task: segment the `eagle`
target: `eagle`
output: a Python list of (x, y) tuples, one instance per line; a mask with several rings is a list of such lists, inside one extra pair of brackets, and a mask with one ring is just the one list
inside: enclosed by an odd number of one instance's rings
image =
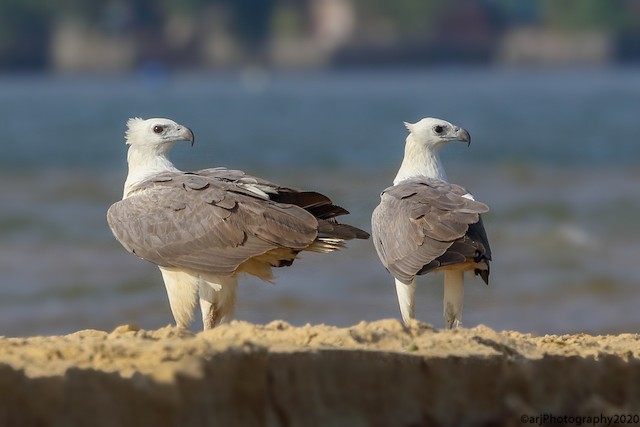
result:
[(235, 305), (238, 276), (243, 272), (267, 281), (273, 280), (272, 268), (291, 265), (301, 251), (332, 252), (343, 248), (349, 239), (368, 239), (370, 234), (351, 225), (339, 223), (335, 218), (349, 212), (336, 205), (325, 195), (311, 191), (300, 191), (272, 183), (237, 170), (214, 168), (187, 173), (177, 169), (167, 156), (178, 141), (194, 142), (194, 133), (187, 127), (165, 118), (133, 118), (128, 121), (126, 134), (128, 170), (122, 199), (108, 208), (107, 221), (115, 237), (127, 251), (158, 266), (164, 281), (172, 313), (178, 327), (187, 328), (192, 320), (197, 301), (200, 305), (204, 329), (211, 329), (231, 316)]
[(407, 324), (415, 317), (415, 298), (416, 276), (435, 271), (444, 271), (444, 316), (446, 328), (450, 329), (461, 325), (465, 271), (480, 276), (485, 283), (489, 283), (491, 251), (481, 215), (489, 210), (487, 205), (478, 201), (464, 188), (448, 182), (438, 151), (450, 141), (462, 141), (470, 145), (471, 139), (469, 132), (444, 120), (433, 118), (424, 118), (416, 123), (404, 123), (408, 130), (403, 161), (391, 187), (386, 188), (381, 194), (381, 201), (372, 214), (372, 237), (376, 251), (382, 263), (395, 279), (396, 290), (403, 321)]

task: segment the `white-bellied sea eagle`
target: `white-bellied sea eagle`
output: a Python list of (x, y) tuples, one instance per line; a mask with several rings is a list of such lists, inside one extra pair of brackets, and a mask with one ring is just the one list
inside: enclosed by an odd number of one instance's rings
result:
[(488, 285), (491, 251), (480, 214), (489, 211), (487, 205), (477, 201), (463, 187), (448, 183), (439, 155), (440, 148), (451, 141), (462, 141), (470, 144), (471, 138), (466, 130), (440, 119), (425, 118), (413, 124), (405, 123), (409, 133), (406, 141), (404, 158), (392, 185), (382, 192), (381, 201), (374, 211), (372, 217), (372, 236), (377, 253), (382, 263), (393, 276), (403, 321), (407, 323), (415, 316), (414, 311), (416, 276), (439, 270), (444, 270), (444, 315), (446, 328), (452, 328), (461, 325), (464, 272), (469, 271), (481, 277)]
[(164, 280), (172, 313), (178, 326), (185, 328), (190, 324), (198, 300), (205, 329), (212, 328), (231, 315), (235, 302), (238, 273), (248, 273), (267, 281), (272, 280), (272, 267), (290, 266), (300, 251), (330, 252), (343, 248), (345, 240), (369, 238), (367, 233), (355, 227), (337, 222), (335, 218), (348, 212), (320, 193), (294, 190), (248, 175), (241, 171), (222, 168), (205, 169), (195, 172), (181, 172), (169, 161), (168, 154), (177, 141), (194, 141), (194, 134), (189, 128), (165, 118), (142, 119), (134, 118), (127, 122), (128, 165), (129, 169), (122, 200), (112, 204), (107, 213), (108, 223), (117, 240), (132, 254), (158, 265)]

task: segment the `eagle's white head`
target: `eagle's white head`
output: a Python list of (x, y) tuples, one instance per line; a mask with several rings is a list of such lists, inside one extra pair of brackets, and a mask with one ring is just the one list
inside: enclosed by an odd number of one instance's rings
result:
[(172, 120), (164, 118), (154, 118), (148, 119), (132, 118), (127, 121), (127, 130), (125, 134), (126, 142), (129, 147), (127, 159), (129, 170), (124, 190), (124, 197), (128, 196), (133, 186), (153, 175), (168, 171), (178, 171), (168, 159), (168, 153), (177, 141), (189, 141), (193, 145), (195, 139), (192, 131), (187, 127), (179, 124)]
[(169, 148), (179, 141), (190, 141), (193, 146), (194, 140), (194, 134), (188, 127), (181, 125), (172, 120), (164, 118), (152, 118), (148, 119), (132, 118), (127, 121), (127, 130), (125, 134), (127, 144), (132, 146), (143, 147), (150, 147), (169, 146)]
[(471, 138), (469, 132), (462, 128), (444, 120), (435, 118), (424, 118), (415, 123), (404, 123), (409, 132), (406, 141), (404, 158), (402, 164), (394, 181), (394, 185), (409, 178), (424, 176), (447, 181), (445, 172), (438, 155), (439, 149), (450, 141), (462, 141), (470, 144)]
[(464, 129), (451, 123), (441, 119), (427, 117), (415, 123), (403, 122), (409, 131), (414, 142), (419, 144), (428, 149), (438, 149), (449, 141), (462, 141), (470, 144), (471, 140), (470, 134)]

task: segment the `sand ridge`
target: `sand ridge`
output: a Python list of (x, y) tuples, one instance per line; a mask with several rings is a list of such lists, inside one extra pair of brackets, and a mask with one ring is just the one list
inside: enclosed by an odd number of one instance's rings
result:
[(414, 321), (406, 328), (398, 320), (388, 319), (369, 323), (363, 322), (348, 328), (320, 325), (293, 326), (283, 321), (275, 321), (265, 325), (257, 325), (236, 320), (214, 329), (196, 334), (169, 326), (156, 330), (143, 330), (131, 325), (120, 326), (110, 333), (94, 330), (84, 330), (64, 336), (54, 336), (19, 338), (0, 338), (0, 362), (25, 371), (29, 377), (62, 375), (70, 368), (90, 369), (117, 372), (126, 377), (138, 372), (162, 380), (170, 380), (176, 372), (197, 374), (198, 364), (197, 359), (228, 351), (262, 351), (281, 353), (304, 352), (324, 350), (363, 350), (377, 352), (391, 352), (428, 358), (467, 357), (490, 357), (497, 356), (515, 359), (537, 359), (547, 356), (571, 356), (599, 358), (605, 355), (614, 355), (625, 359), (640, 358), (640, 334), (627, 334), (604, 336), (592, 336), (587, 334), (535, 336), (511, 331), (497, 332), (484, 326), (449, 331), (435, 329), (430, 325)]
[(398, 320), (383, 320), (344, 328), (321, 325), (292, 326), (279, 320), (263, 326), (237, 321), (198, 334), (170, 327), (146, 331), (126, 324), (110, 332), (86, 330), (63, 336), (16, 338), (0, 338), (0, 426), (133, 426), (140, 427), (224, 425), (261, 426), (338, 426), (507, 425), (520, 426), (524, 415), (533, 419), (541, 414), (594, 416), (618, 414), (640, 415), (640, 335), (591, 336), (586, 334), (541, 337), (515, 332), (497, 332), (483, 326), (449, 331), (436, 330), (430, 325), (414, 322), (406, 329)]

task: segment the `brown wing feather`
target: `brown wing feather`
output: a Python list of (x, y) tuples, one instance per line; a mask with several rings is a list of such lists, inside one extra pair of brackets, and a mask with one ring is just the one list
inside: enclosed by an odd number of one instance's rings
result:
[(428, 178), (422, 178), (407, 181), (388, 188), (381, 194), (381, 202), (374, 212), (372, 218), (372, 229), (374, 244), (381, 261), (394, 276), (405, 283), (411, 282), (416, 275), (425, 273), (442, 266), (465, 262), (470, 258), (483, 262), (490, 259), (490, 251), (479, 214), (489, 211), (488, 207), (482, 203), (463, 197), (468, 192), (459, 186)]

